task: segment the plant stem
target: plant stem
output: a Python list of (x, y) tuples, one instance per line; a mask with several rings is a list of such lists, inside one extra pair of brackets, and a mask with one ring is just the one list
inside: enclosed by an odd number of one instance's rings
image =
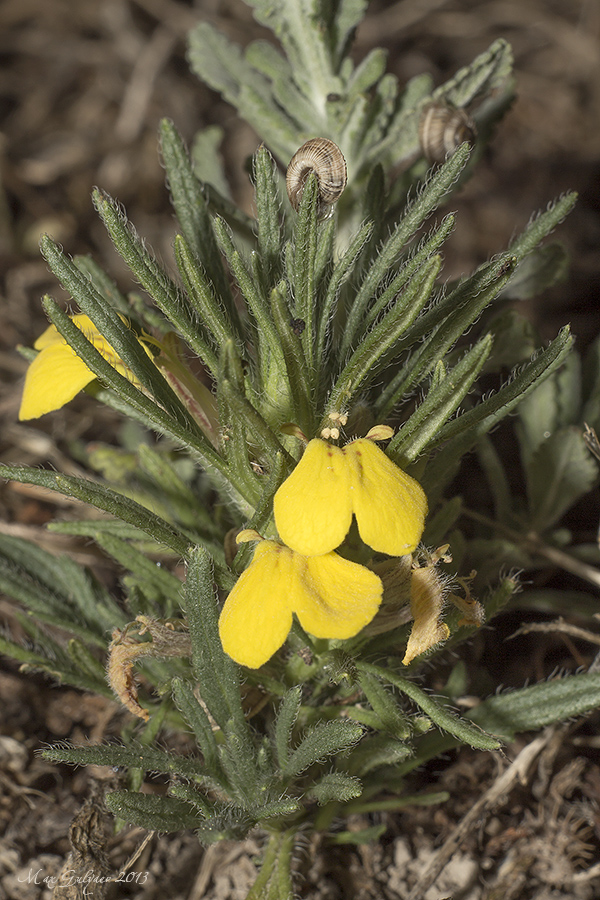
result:
[(291, 828), (284, 831), (275, 831), (271, 832), (264, 854), (262, 865), (256, 880), (248, 894), (246, 900), (292, 900), (294, 895), (291, 876), (291, 858), (296, 836), (296, 828)]

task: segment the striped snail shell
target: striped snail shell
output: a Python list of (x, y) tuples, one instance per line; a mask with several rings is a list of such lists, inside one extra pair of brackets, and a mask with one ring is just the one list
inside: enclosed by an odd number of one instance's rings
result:
[(419, 123), (419, 139), (422, 151), (429, 163), (443, 163), (448, 155), (452, 155), (459, 146), (465, 142), (474, 145), (476, 138), (476, 127), (474, 122), (464, 109), (460, 109), (444, 103), (433, 103), (423, 109)]
[(286, 185), (289, 198), (293, 208), (298, 211), (306, 181), (311, 171), (316, 174), (318, 181), (318, 196), (317, 213), (320, 219), (327, 214), (332, 204), (338, 200), (346, 185), (347, 179), (346, 161), (339, 147), (333, 142), (324, 138), (316, 138), (308, 141), (300, 147), (293, 156), (288, 166), (286, 176)]

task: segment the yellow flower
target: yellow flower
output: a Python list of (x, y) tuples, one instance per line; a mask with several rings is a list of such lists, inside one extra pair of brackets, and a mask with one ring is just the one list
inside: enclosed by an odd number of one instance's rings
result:
[(357, 439), (341, 449), (318, 438), (310, 441), (298, 465), (275, 494), (274, 503), (275, 522), (282, 541), (299, 553), (309, 556), (327, 553), (342, 544), (355, 514), (361, 539), (374, 550), (394, 556), (413, 553), (422, 535), (427, 508), (427, 499), (420, 485), (398, 467), (369, 438)]
[(334, 553), (307, 558), (274, 541), (264, 540), (257, 545), (251, 564), (242, 574), (226, 600), (219, 621), (219, 631), (224, 651), (238, 663), (253, 668), (259, 668), (283, 645), (290, 630), (294, 613), (306, 631), (318, 638), (347, 639), (357, 634), (374, 616), (380, 604), (383, 590), (381, 581), (373, 572)]
[[(53, 324), (34, 342), (34, 348), (40, 351), (27, 370), (19, 416), (21, 421), (40, 417), (46, 413), (60, 408), (69, 402), (85, 387), (97, 377), (78, 356)], [(72, 317), (72, 321), (85, 335), (106, 360), (118, 371), (130, 380), (135, 381), (130, 369), (126, 366), (101, 334), (88, 316), (79, 314)]]

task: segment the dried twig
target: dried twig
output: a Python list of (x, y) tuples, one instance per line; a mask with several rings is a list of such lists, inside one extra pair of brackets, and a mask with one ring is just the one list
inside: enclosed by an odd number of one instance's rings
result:
[(533, 632), (558, 632), (578, 638), (600, 646), (600, 635), (590, 631), (568, 623), (560, 617), (550, 622), (538, 623), (527, 623), (522, 625), (511, 637), (511, 639), (515, 637)]

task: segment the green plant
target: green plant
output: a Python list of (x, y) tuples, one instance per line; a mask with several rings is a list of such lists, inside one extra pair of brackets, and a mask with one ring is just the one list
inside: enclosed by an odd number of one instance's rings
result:
[[(568, 328), (542, 350), (516, 314), (504, 312), (501, 298), (519, 279), (543, 286), (562, 269), (562, 255), (538, 247), (576, 202), (572, 194), (558, 199), (502, 252), (457, 284), (440, 287), (441, 249), (455, 222), (451, 213), (430, 225), (430, 218), (469, 174), (482, 145), (510, 100), (511, 49), (501, 40), (439, 89), (420, 76), (400, 90), (377, 49), (355, 68), (348, 55), (352, 32), (364, 14), (364, 4), (345, 0), (334, 9), (303, 0), (254, 3), (257, 18), (273, 30), (284, 52), (259, 41), (242, 52), (206, 24), (192, 32), (190, 58), (196, 73), (233, 103), (264, 139), (252, 162), (257, 219), (244, 215), (226, 195), (213, 133), (199, 135), (191, 159), (172, 122), (161, 124), (162, 152), (180, 231), (175, 241), (176, 278), (158, 263), (112, 199), (96, 190), (93, 201), (120, 255), (147, 296), (125, 297), (90, 258), (69, 259), (49, 237), (42, 240), (44, 258), (84, 315), (75, 322), (49, 296), (43, 299), (53, 330), (30, 368), (61, 380), (54, 353), (77, 368), (91, 394), (159, 437), (141, 441), (135, 453), (112, 447), (96, 448), (87, 462), (100, 476), (87, 480), (47, 470), (0, 466), (1, 475), (73, 496), (106, 513), (105, 517), (49, 526), (59, 532), (89, 536), (124, 569), (122, 603), (109, 595), (86, 569), (13, 537), (0, 536), (0, 585), (30, 610), (18, 618), (37, 650), (0, 638), (3, 653), (83, 689), (111, 695), (99, 654), (113, 631), (108, 670), (111, 689), (144, 724), (125, 733), (122, 744), (50, 749), (46, 759), (126, 767), (129, 788), (108, 794), (107, 803), (118, 817), (161, 832), (191, 827), (203, 842), (242, 837), (257, 824), (269, 834), (263, 865), (249, 897), (291, 897), (290, 859), (297, 831), (308, 826), (325, 831), (350, 813), (400, 809), (407, 773), (451, 745), (495, 750), (517, 733), (588, 711), (600, 703), (599, 673), (583, 673), (488, 699), (464, 717), (449, 709), (462, 676), (458, 666), (445, 695), (434, 698), (411, 677), (420, 657), (448, 637), (457, 644), (505, 605), (519, 587), (505, 566), (539, 559), (541, 542), (520, 546), (524, 529), (548, 538), (563, 512), (597, 481), (597, 465), (584, 447), (581, 424), (598, 419), (597, 348), (590, 355), (583, 408)], [(298, 474), (305, 442), (319, 455), (336, 453), (336, 473), (357, 499), (362, 483), (352, 475), (359, 451), (373, 460), (375, 495), (389, 474), (406, 506), (405, 553), (380, 549), (379, 510), (370, 492), (363, 503), (374, 522), (375, 540), (351, 529), (333, 566), (361, 569), (368, 587), (354, 598), (351, 582), (342, 585), (355, 613), (374, 589), (373, 611), (346, 636), (339, 608), (322, 624), (314, 597), (328, 603), (333, 570), (314, 574), (330, 550), (281, 549), (273, 512), (274, 499)], [(287, 571), (299, 582), (295, 622), (282, 652), (270, 646), (243, 670), (222, 648), (218, 614), (226, 596), (238, 598), (261, 554), (289, 554)], [(319, 135), (335, 141), (347, 161), (348, 183), (334, 209), (322, 209), (317, 175), (307, 175), (297, 213), (288, 205), (274, 158), (284, 165), (306, 139)], [(430, 104), (472, 111), (480, 135), (475, 150), (460, 143), (442, 164), (428, 170), (419, 142), (419, 120)], [(488, 537), (467, 542), (457, 529), (464, 505), (451, 486), (462, 459), (475, 449), (490, 480), (496, 509)], [(517, 407), (529, 506), (526, 518), (510, 494), (489, 432)], [(259, 645), (263, 605), (277, 618), (277, 603), (253, 584), (244, 600), (249, 643)], [(157, 748), (156, 737), (163, 724), (193, 731), (200, 755), (186, 758)], [(169, 786), (164, 796), (139, 792), (145, 771), (163, 773)], [(480, 375), (498, 376), (509, 362), (514, 371), (483, 399), (476, 400)], [(274, 561), (267, 570), (269, 590), (288, 587)], [(479, 602), (471, 600), (465, 574), (476, 565)], [(142, 706), (132, 674), (139, 663), (147, 686)], [(303, 530), (320, 509), (318, 502), (297, 516)], [(182, 558), (187, 566), (184, 586), (169, 568)], [(236, 626), (230, 653), (241, 656), (241, 626)], [(260, 712), (253, 714), (248, 688), (261, 692)], [(424, 531), (420, 484), (431, 511)], [(376, 838), (337, 830), (335, 840)], [(410, 801), (428, 803), (444, 797), (427, 793)], [(193, 375), (193, 357), (203, 363), (204, 376)], [(66, 642), (48, 624), (73, 635)], [(371, 442), (388, 440), (385, 455)], [(247, 543), (265, 538), (253, 555)]]

